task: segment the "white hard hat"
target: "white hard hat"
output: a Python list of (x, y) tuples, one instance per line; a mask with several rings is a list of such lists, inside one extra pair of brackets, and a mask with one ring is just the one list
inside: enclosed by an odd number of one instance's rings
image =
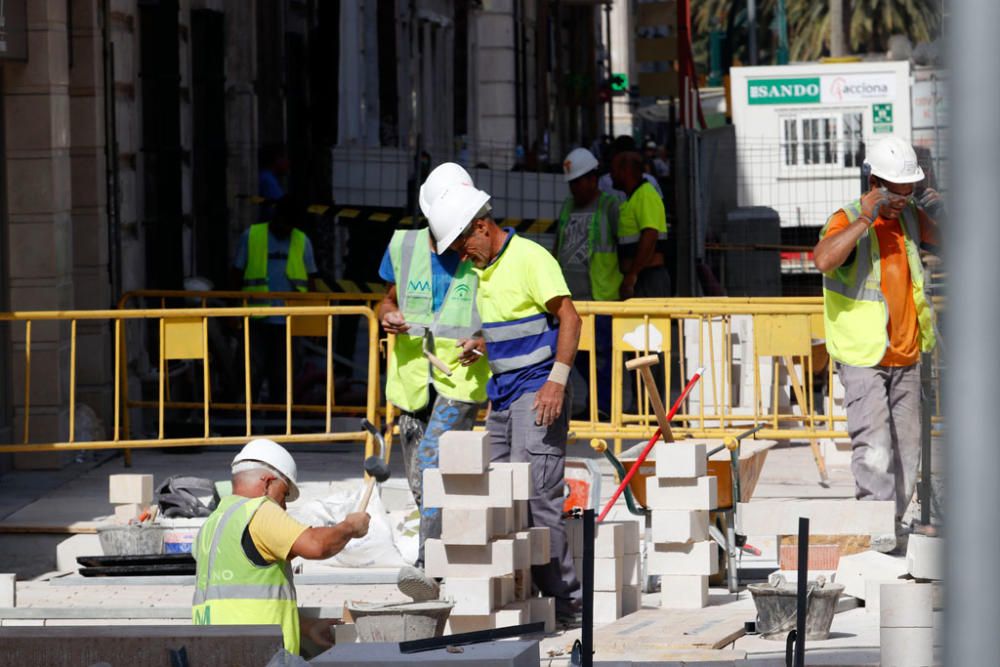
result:
[(277, 443), (268, 439), (260, 438), (253, 440), (246, 444), (233, 460), (231, 465), (235, 468), (239, 464), (245, 462), (257, 462), (265, 464), (283, 476), (289, 487), (289, 492), (287, 498), (289, 502), (296, 500), (299, 496), (299, 490), (297, 486), (297, 467), (295, 461), (286, 449)]
[(432, 203), (447, 189), (453, 185), (462, 183), (472, 186), (473, 182), (468, 172), (458, 164), (451, 162), (446, 162), (432, 170), (420, 188), (418, 198), (421, 211), (425, 217), (429, 217), (429, 213)]
[(885, 181), (898, 184), (915, 183), (924, 179), (924, 173), (917, 161), (916, 154), (909, 142), (895, 136), (891, 136), (883, 139), (874, 144), (868, 152), (865, 162), (870, 166), (871, 174)]
[(474, 218), (474, 216), (490, 201), (490, 194), (476, 188), (470, 183), (459, 183), (448, 188), (433, 201), (428, 217), (430, 230), (436, 242), (437, 255), (444, 253)]
[(599, 164), (597, 159), (588, 149), (580, 147), (573, 150), (567, 155), (563, 162), (563, 169), (566, 182), (570, 182), (580, 177), (585, 175), (598, 168)]

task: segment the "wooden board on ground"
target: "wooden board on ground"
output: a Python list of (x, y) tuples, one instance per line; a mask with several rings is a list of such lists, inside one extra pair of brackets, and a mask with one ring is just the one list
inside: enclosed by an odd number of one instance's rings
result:
[(682, 610), (644, 609), (595, 630), (595, 647), (598, 651), (628, 649), (642, 646), (648, 649), (720, 649), (726, 647), (745, 634), (744, 622), (752, 619), (753, 611), (744, 610), (728, 610), (711, 606), (704, 609)]

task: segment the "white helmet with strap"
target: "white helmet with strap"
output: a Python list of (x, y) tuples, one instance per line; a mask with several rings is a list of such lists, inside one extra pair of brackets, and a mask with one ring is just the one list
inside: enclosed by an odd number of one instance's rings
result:
[(902, 184), (915, 183), (924, 179), (924, 173), (917, 160), (916, 154), (909, 142), (895, 136), (889, 136), (875, 143), (868, 152), (865, 162), (869, 165), (871, 174), (889, 183)]
[(250, 465), (244, 464), (261, 463), (282, 476), (288, 485), (289, 489), (287, 499), (290, 503), (299, 497), (299, 490), (297, 486), (297, 467), (295, 461), (286, 449), (274, 441), (262, 437), (248, 442), (235, 457), (232, 462), (233, 473), (251, 469)]
[(489, 194), (474, 187), (471, 182), (453, 185), (440, 194), (432, 203), (428, 218), (430, 230), (435, 239), (437, 254), (443, 254), (488, 203), (490, 199)]
[(461, 166), (452, 162), (445, 162), (432, 170), (420, 188), (418, 199), (421, 211), (425, 217), (429, 217), (431, 205), (447, 188), (460, 183), (473, 185), (472, 179), (468, 172)]

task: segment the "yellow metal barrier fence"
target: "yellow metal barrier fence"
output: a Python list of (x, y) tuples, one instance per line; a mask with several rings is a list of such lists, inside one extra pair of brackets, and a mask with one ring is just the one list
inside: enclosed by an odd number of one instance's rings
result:
[[(0, 321), (9, 322), (14, 330), (22, 323), (24, 355), (23, 438), (21, 442), (3, 446), (3, 452), (48, 452), (61, 450), (164, 447), (199, 445), (238, 445), (255, 435), (252, 429), (252, 411), (266, 407), (247, 402), (238, 405), (245, 414), (245, 433), (237, 436), (212, 436), (210, 411), (220, 407), (211, 403), (209, 325), (212, 319), (236, 319), (242, 321), (243, 337), (244, 396), (251, 396), (250, 323), (252, 317), (285, 317), (285, 354), (286, 390), (284, 434), (265, 434), (278, 442), (305, 442), (366, 441), (366, 456), (372, 454), (374, 442), (365, 431), (333, 432), (331, 428), (333, 405), (333, 334), (335, 317), (356, 315), (368, 323), (367, 389), (365, 405), (354, 409), (374, 423), (378, 422), (379, 391), (378, 324), (371, 308), (364, 306), (287, 305), (277, 307), (134, 309), (82, 311), (40, 311), (0, 313)], [(32, 327), (43, 323), (70, 323), (69, 408), (68, 441), (31, 442)], [(77, 323), (84, 321), (106, 321), (112, 326), (114, 334), (113, 412), (112, 439), (80, 442), (75, 439), (77, 378)], [(308, 407), (325, 414), (324, 429), (318, 432), (292, 433), (292, 340), (294, 336), (326, 337), (326, 404)], [(156, 401), (130, 401), (128, 397), (128, 376), (122, 371), (126, 360), (124, 325), (129, 322), (143, 322), (157, 332), (158, 396)], [(168, 396), (167, 367), (170, 360), (194, 360), (202, 363), (201, 401), (171, 403)], [(165, 410), (176, 408), (200, 410), (203, 425), (202, 436), (165, 437)], [(130, 407), (153, 407), (157, 414), (156, 436), (133, 439), (130, 432)]]

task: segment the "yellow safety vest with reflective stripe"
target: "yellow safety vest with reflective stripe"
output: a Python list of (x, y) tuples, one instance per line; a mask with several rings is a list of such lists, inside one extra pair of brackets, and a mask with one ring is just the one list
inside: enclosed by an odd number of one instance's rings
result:
[(253, 499), (231, 494), (223, 498), (198, 533), (195, 552), (197, 561), (196, 587), (193, 602), (192, 615), (194, 625), (281, 625), (285, 650), (297, 655), (300, 647), (299, 618), (290, 564), (282, 560), (263, 567), (250, 561), (242, 547), (242, 536), (253, 516), (264, 502), (271, 502), (266, 496)]
[[(459, 339), (472, 337), (481, 327), (476, 301), (478, 280), (469, 261), (460, 262), (444, 300), (437, 312), (433, 311), (433, 280), (428, 229), (396, 231), (389, 246), (400, 310), (410, 328), (406, 334), (396, 334), (393, 353), (388, 362), (386, 389), (387, 399), (402, 410), (413, 412), (425, 407), (429, 400), (428, 382), (433, 382), (436, 391), (442, 396), (463, 402), (480, 403), (486, 400), (486, 383), (489, 378), (489, 365), (481, 359), (466, 368), (459, 363), (460, 349), (456, 344)], [(428, 349), (452, 369), (452, 376), (447, 376), (429, 363), (423, 352), (425, 343), (429, 345)]]
[[(619, 300), (619, 290), (623, 277), (619, 268), (617, 248), (617, 240), (608, 219), (608, 207), (618, 204), (616, 199), (602, 192), (599, 196), (596, 209), (591, 219), (588, 234), (589, 275), (591, 288), (591, 295), (595, 301)], [(557, 231), (559, 248), (563, 245), (565, 228), (575, 205), (572, 196), (565, 201), (560, 213)]]
[[(268, 223), (259, 223), (251, 226), (248, 235), (247, 259), (243, 279), (243, 291), (254, 292), (269, 292), (268, 275)], [(292, 229), (286, 266), (286, 274), (292, 286), (301, 293), (308, 290), (308, 276), (304, 260), (306, 240), (305, 234), (297, 229)]]
[[(832, 358), (844, 364), (860, 367), (871, 367), (880, 364), (889, 345), (888, 324), (888, 308), (881, 289), (880, 253), (877, 235), (870, 226), (857, 242), (854, 260), (827, 273), (823, 276), (824, 316), (827, 348)], [(911, 203), (903, 211), (899, 221), (904, 234), (906, 252), (909, 266), (913, 297), (920, 331), (920, 350), (926, 352), (932, 350), (936, 342), (933, 325), (933, 310), (924, 290), (924, 275), (919, 253), (919, 219), (916, 207)], [(851, 223), (861, 215), (860, 199), (842, 208)], [(821, 231), (820, 238), (825, 237), (829, 223)]]

